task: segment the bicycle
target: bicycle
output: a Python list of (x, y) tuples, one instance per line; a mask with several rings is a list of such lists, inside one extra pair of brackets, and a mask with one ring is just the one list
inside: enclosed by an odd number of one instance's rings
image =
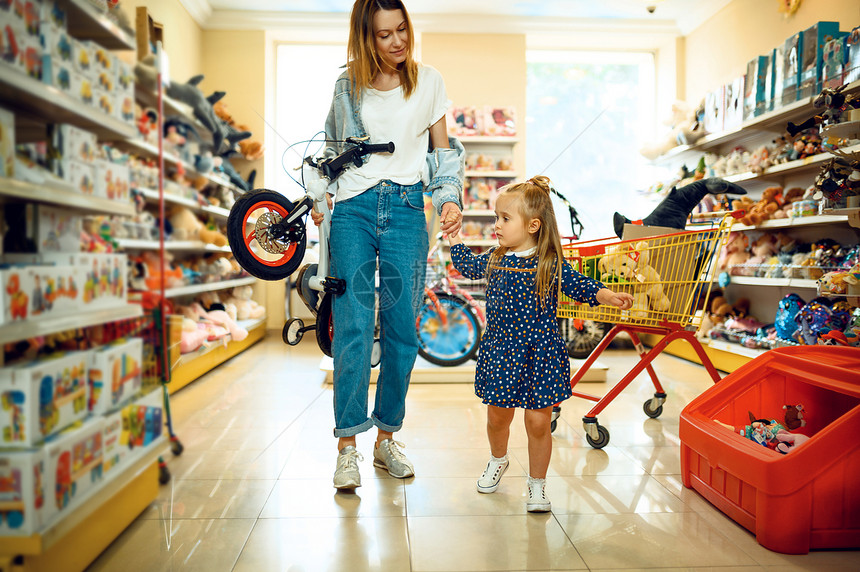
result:
[(450, 367), (460, 365), (474, 358), (477, 353), (482, 331), (486, 324), (486, 318), (483, 310), (470, 293), (456, 284), (448, 272), (442, 254), (442, 233), (436, 235), (436, 242), (428, 254), (427, 273), (427, 284), (424, 291), (425, 296), (416, 321), (418, 340), (418, 353), (425, 360), (436, 365)]
[[(305, 157), (302, 162), (303, 179), (310, 179), (304, 186), (306, 193), (301, 199), (294, 203), (278, 192), (267, 189), (256, 189), (240, 195), (231, 209), (227, 224), (228, 241), (238, 263), (253, 276), (264, 280), (275, 281), (287, 278), (297, 270), (303, 258), (307, 240), (305, 232), (306, 217), (312, 209), (325, 215), (319, 227), (320, 250), (318, 263), (304, 265), (299, 271), (296, 286), (301, 299), (316, 318), (315, 324), (306, 326), (301, 318), (292, 318), (285, 323), (281, 336), (288, 345), (297, 345), (307, 331), (315, 331), (318, 345), (325, 355), (332, 357), (331, 349), (333, 332), (332, 296), (345, 292), (345, 280), (329, 276), (330, 255), (328, 249), (331, 220), (331, 213), (326, 200), (327, 187), (350, 165), (361, 166), (367, 155), (374, 153), (394, 153), (394, 143), (372, 144), (365, 139), (349, 138), (344, 142), (353, 145), (335, 158), (324, 158)], [(377, 334), (373, 348), (372, 363), (378, 363), (381, 351)], [(253, 229), (246, 235), (246, 228), (252, 225)]]

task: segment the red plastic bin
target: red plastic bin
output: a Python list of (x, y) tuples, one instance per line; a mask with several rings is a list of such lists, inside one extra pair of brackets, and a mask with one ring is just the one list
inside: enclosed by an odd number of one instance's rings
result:
[[(829, 346), (806, 346), (773, 349), (746, 364), (694, 399), (681, 413), (679, 429), (683, 483), (698, 492), (724, 513), (755, 534), (758, 542), (770, 550), (791, 554), (806, 554), (811, 549), (860, 548), (860, 408), (860, 349)], [(810, 436), (808, 441), (786, 455), (773, 451), (735, 433), (715, 420), (740, 428), (749, 424), (749, 411), (759, 418), (782, 418), (783, 404), (804, 405), (806, 426), (792, 431)]]

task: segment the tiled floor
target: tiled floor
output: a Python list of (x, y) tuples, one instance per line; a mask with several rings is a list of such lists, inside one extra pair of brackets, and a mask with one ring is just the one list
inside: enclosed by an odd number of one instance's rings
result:
[[(599, 420), (612, 432), (609, 446), (596, 451), (586, 444), (580, 420), (591, 404), (575, 397), (564, 404), (547, 482), (552, 514), (527, 514), (524, 509), (527, 454), (521, 411), (517, 413), (511, 437), (512, 466), (495, 495), (479, 495), (474, 485), (486, 462), (485, 411), (468, 384), (414, 384), (409, 391), (406, 425), (398, 435), (416, 468), (417, 477), (400, 481), (371, 466), (372, 432), (359, 437), (363, 486), (354, 494), (336, 492), (330, 484), (337, 450), (332, 434), (331, 392), (318, 368), (320, 355), (311, 338), (295, 348), (286, 347), (275, 334), (175, 395), (171, 401), (176, 429), (186, 449), (181, 457), (168, 459), (173, 480), (161, 489), (160, 497), (90, 566), (92, 571), (310, 571), (655, 570), (770, 571), (803, 570), (860, 570), (860, 552), (815, 552), (802, 556), (782, 555), (759, 546), (754, 537), (680, 483), (678, 420), (680, 409), (711, 384), (701, 367), (663, 354), (654, 364), (670, 396), (659, 419), (646, 419), (641, 403), (654, 392), (646, 376), (641, 376), (604, 411)], [(610, 383), (622, 377), (636, 358), (632, 350), (606, 353)], [(580, 384), (581, 390), (602, 396), (609, 384)]]

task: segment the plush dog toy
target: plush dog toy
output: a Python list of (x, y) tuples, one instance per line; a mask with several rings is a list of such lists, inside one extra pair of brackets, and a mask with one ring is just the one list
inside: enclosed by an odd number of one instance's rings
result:
[[(686, 226), (687, 219), (693, 210), (707, 194), (727, 194), (746, 195), (746, 190), (736, 184), (717, 178), (708, 178), (699, 180), (681, 188), (673, 187), (665, 198), (641, 223), (647, 226), (661, 226), (683, 230)], [(618, 237), (622, 238), (624, 224), (631, 223), (631, 220), (616, 212), (613, 217), (614, 229)]]

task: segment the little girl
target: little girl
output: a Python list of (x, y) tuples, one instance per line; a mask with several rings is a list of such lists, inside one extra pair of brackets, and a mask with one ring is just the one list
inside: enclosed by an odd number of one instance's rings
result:
[(496, 233), (500, 246), (476, 257), (457, 235), (448, 235), (453, 263), (464, 276), (471, 279), (487, 278), (487, 326), (481, 341), (476, 373), (475, 392), (488, 407), (487, 430), (492, 457), (477, 484), (478, 493), (492, 493), (497, 489), (501, 478), (508, 467), (507, 446), (510, 426), (516, 406), (523, 408), (528, 439), (529, 467), (527, 511), (548, 512), (552, 506), (545, 493), (545, 481), (552, 450), (551, 429), (551, 407), (570, 397), (572, 393), (568, 355), (559, 331), (556, 316), (559, 289), (574, 300), (594, 305), (607, 303), (626, 310), (634, 304), (632, 294), (613, 292), (598, 282), (578, 273), (563, 259), (559, 232), (550, 198), (550, 180), (539, 175), (525, 182), (504, 187), (496, 202)]

